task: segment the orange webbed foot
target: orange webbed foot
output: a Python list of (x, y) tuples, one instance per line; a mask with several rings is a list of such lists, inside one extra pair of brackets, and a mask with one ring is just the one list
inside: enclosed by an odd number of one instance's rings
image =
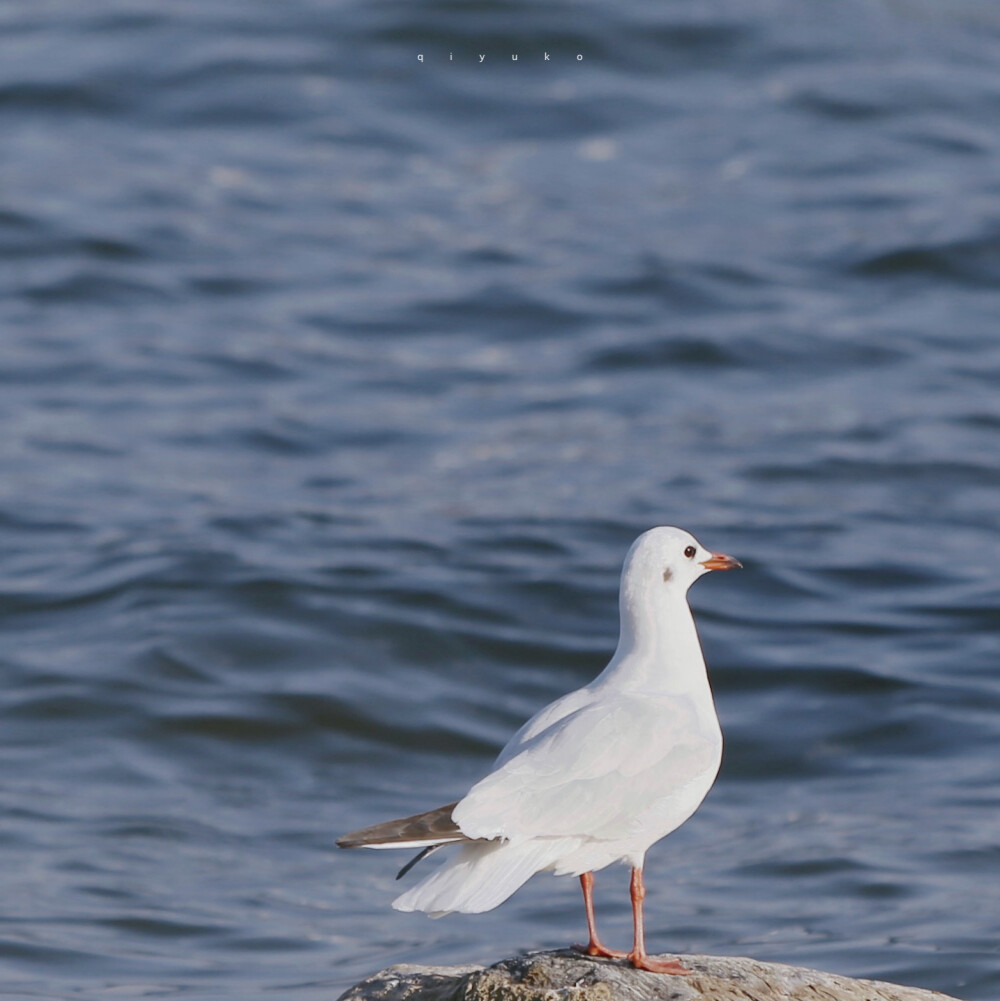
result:
[(606, 947), (599, 941), (595, 940), (585, 945), (579, 944), (574, 944), (572, 948), (577, 951), (589, 956), (619, 959), (628, 958), (629, 954), (624, 951), (610, 949)]
[(664, 960), (657, 959), (646, 955), (636, 955), (632, 953), (627, 956), (635, 968), (656, 973), (676, 975), (692, 975), (695, 971), (684, 967), (678, 959)]

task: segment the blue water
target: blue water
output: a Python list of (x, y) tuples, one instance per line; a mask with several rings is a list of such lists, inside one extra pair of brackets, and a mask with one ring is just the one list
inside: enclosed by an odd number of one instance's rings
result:
[[(563, 946), (584, 934), (576, 882), (540, 876), (494, 913), (436, 921), (390, 911), (398, 855), (337, 852), (336, 834), (459, 797), (525, 717), (601, 669), (616, 640), (616, 579), (629, 542), (651, 524), (680, 524), (747, 567), (701, 581), (692, 592), (727, 741), (722, 775), (699, 814), (649, 856), (648, 931), (653, 950), (748, 955), (929, 987), (977, 1000), (1000, 997), (1000, 460), (1000, 11), (978, 0), (552, 2), (39, 0), (0, 7), (0, 995), (27, 997), (328, 998), (391, 962), (491, 962), (519, 949)], [(601, 933), (615, 946), (629, 939), (626, 871), (598, 875)]]

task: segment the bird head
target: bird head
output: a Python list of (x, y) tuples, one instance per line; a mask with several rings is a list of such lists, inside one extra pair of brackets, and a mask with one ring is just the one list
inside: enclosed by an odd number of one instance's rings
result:
[(743, 565), (731, 556), (706, 550), (689, 532), (670, 526), (661, 526), (646, 531), (633, 544), (625, 560), (623, 578), (648, 587), (655, 583), (684, 593), (693, 582), (708, 571), (739, 568)]

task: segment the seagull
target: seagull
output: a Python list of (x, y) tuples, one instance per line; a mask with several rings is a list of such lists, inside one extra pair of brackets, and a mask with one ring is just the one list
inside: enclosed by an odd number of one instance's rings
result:
[[(706, 550), (689, 532), (663, 525), (640, 534), (625, 557), (620, 586), (620, 636), (615, 654), (595, 681), (554, 701), (524, 724), (503, 749), (489, 773), (456, 802), (420, 814), (377, 824), (338, 838), (339, 848), (420, 849), (397, 878), (426, 856), (452, 844), (460, 847), (451, 859), (392, 902), (399, 911), (424, 911), (435, 917), (453, 912), (480, 913), (497, 907), (538, 871), (580, 877), (590, 941), (579, 948), (589, 955), (628, 959), (635, 968), (665, 974), (690, 974), (678, 959), (656, 959), (646, 952), (643, 915), (645, 855), (650, 846), (680, 826), (695, 812), (715, 781), (721, 763), (722, 736), (697, 632), (686, 597), (689, 586), (708, 571), (736, 569), (742, 565), (731, 556)], [(633, 916), (633, 948), (628, 952), (608, 949), (598, 937), (593, 901), (594, 872), (616, 862), (631, 866), (630, 893)]]

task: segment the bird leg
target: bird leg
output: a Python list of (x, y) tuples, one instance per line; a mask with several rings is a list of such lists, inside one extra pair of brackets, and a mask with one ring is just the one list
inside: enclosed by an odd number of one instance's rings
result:
[(608, 949), (602, 944), (597, 934), (595, 913), (593, 901), (593, 894), (594, 876), (591, 870), (580, 875), (580, 881), (583, 892), (589, 935), (589, 943), (585, 946), (574, 946), (574, 948), (591, 956), (601, 956), (611, 958), (626, 958), (627, 952)]
[(644, 932), (643, 902), (646, 892), (643, 880), (642, 868), (633, 868), (631, 873), (630, 892), (633, 911), (634, 939), (633, 950), (626, 956), (635, 968), (657, 973), (685, 975), (695, 972), (681, 965), (679, 960), (660, 960), (650, 957), (645, 950)]

